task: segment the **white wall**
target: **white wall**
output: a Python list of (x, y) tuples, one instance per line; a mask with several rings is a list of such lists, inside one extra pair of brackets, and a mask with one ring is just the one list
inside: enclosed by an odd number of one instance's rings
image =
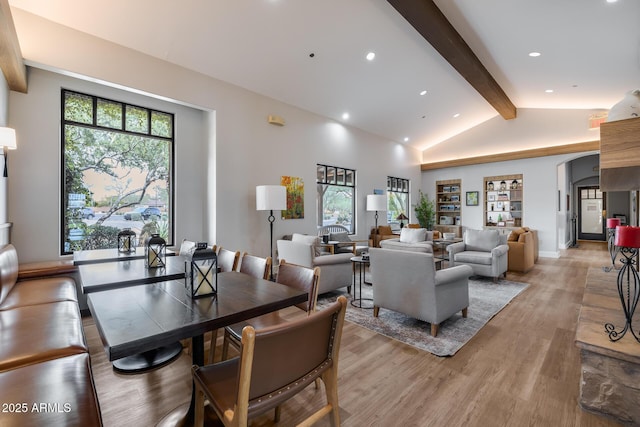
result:
[(422, 173), (422, 189), (428, 193), (430, 198), (435, 198), (435, 181), (447, 179), (461, 179), (463, 196), (468, 191), (480, 191), (480, 201), (479, 206), (468, 207), (463, 204), (461, 213), (463, 228), (483, 229), (483, 206), (485, 202), (483, 188), (483, 177), (497, 175), (523, 174), (523, 225), (538, 230), (540, 256), (547, 257), (558, 257), (560, 244), (558, 234), (558, 166), (576, 155), (572, 154), (484, 164), (427, 171)]
[[(181, 112), (177, 117), (176, 132), (194, 132), (180, 135), (176, 148), (177, 239), (188, 237), (263, 256), (269, 253), (267, 212), (255, 212), (255, 185), (278, 184), (282, 175), (303, 177), (305, 184), (305, 218), (300, 220), (276, 220), (274, 233), (276, 237), (294, 232), (315, 233), (315, 164), (324, 163), (357, 169), (357, 237), (364, 239), (373, 223), (373, 215), (365, 211), (364, 200), (373, 188), (385, 188), (387, 174), (412, 180), (413, 201), (420, 186), (420, 152), (240, 88), (43, 20), (21, 10), (14, 10), (14, 19), (24, 57), (29, 65), (87, 77), (114, 86), (128, 88), (203, 109), (198, 121), (196, 112), (188, 123), (181, 122)], [(59, 137), (60, 85), (116, 99), (138, 99), (132, 94), (29, 67), (29, 94), (10, 93), (10, 123), (26, 138), (15, 154), (16, 179), (10, 181), (10, 205), (9, 220), (14, 222), (14, 239), (23, 262), (53, 259), (58, 256), (59, 236), (60, 146)], [(287, 126), (279, 127), (267, 124), (268, 114), (284, 116)], [(52, 213), (44, 218), (37, 213), (42, 210)], [(162, 110), (178, 111), (178, 106)], [(139, 104), (152, 106), (145, 100)]]
[(54, 259), (59, 255), (60, 240), (61, 190), (61, 88), (69, 89), (157, 109), (175, 114), (175, 195), (176, 237), (188, 235), (199, 236), (203, 235), (205, 205), (200, 195), (206, 194), (206, 183), (201, 172), (206, 168), (206, 150), (203, 111), (151, 98), (42, 70), (29, 68), (29, 89), (27, 94), (10, 92), (10, 123), (20, 137), (17, 150), (10, 152), (9, 173), (9, 220), (13, 222), (12, 242), (17, 248), (21, 262)]

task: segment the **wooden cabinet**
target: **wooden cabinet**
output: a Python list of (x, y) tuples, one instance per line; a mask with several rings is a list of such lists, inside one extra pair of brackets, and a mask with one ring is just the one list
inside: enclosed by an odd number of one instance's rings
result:
[(436, 225), (434, 229), (444, 232), (455, 232), (457, 237), (461, 237), (461, 205), (462, 201), (461, 184), (461, 180), (457, 179), (453, 180), (448, 180), (436, 181)]
[(522, 226), (523, 211), (523, 178), (522, 174), (517, 174), (513, 175), (493, 176), (484, 178), (484, 225), (487, 227), (518, 227)]

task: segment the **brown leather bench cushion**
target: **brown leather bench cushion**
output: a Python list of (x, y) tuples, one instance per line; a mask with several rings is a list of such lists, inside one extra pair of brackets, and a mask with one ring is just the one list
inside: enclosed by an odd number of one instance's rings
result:
[(48, 261), (28, 263), (19, 264), (18, 280), (22, 280), (34, 278), (39, 278), (51, 276), (68, 275), (75, 273), (78, 267), (73, 264), (73, 260), (60, 260), (58, 261)]
[(100, 411), (89, 363), (89, 355), (84, 353), (56, 359), (3, 372), (0, 372), (0, 390), (2, 390), (2, 400), (4, 404), (26, 404), (27, 412), (15, 412), (15, 405), (10, 412), (0, 411), (0, 425), (4, 427), (23, 426), (102, 426)]
[(3, 301), (0, 305), (0, 310), (5, 310), (25, 306), (64, 301), (72, 301), (77, 303), (77, 294), (74, 280), (66, 277), (56, 277), (33, 280), (27, 280), (21, 281), (14, 285)]
[(77, 302), (65, 301), (55, 303), (35, 305), (0, 311), (0, 372), (10, 369), (39, 362), (88, 351), (82, 328), (82, 322)]

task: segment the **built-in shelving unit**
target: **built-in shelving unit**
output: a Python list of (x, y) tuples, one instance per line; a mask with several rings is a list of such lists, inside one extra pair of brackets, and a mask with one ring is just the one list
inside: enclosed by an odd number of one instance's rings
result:
[(497, 227), (510, 228), (522, 226), (523, 210), (523, 178), (522, 174), (515, 174), (513, 175), (492, 176), (484, 178), (484, 221), (485, 227)]
[(436, 224), (435, 229), (441, 232), (455, 232), (457, 237), (461, 237), (461, 205), (462, 201), (461, 192), (461, 179), (436, 181)]

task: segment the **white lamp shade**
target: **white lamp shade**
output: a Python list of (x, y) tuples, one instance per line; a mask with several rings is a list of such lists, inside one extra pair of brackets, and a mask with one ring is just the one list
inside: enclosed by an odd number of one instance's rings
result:
[(262, 185), (260, 186), (256, 186), (256, 210), (287, 210), (286, 193), (286, 187), (278, 185)]
[(14, 129), (6, 127), (0, 127), (0, 147), (6, 147), (10, 149), (17, 149), (16, 142), (16, 133)]
[(367, 211), (387, 211), (387, 195), (372, 194), (374, 195), (367, 195), (367, 202), (366, 207)]

